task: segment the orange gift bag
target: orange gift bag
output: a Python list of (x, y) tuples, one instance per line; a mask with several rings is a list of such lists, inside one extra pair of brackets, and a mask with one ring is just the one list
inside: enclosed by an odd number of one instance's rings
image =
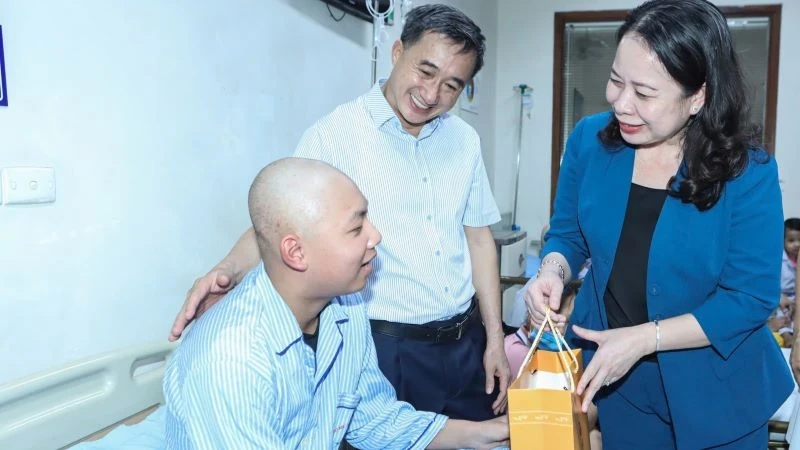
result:
[(575, 392), (576, 385), (583, 373), (581, 349), (572, 350), (562, 335), (549, 319), (549, 310), (544, 320), (552, 331), (558, 346), (558, 351), (548, 351), (537, 348), (545, 326), (541, 326), (515, 380), (508, 389), (508, 403), (511, 449), (516, 450), (590, 450), (588, 422), (587, 414), (581, 411), (581, 399)]

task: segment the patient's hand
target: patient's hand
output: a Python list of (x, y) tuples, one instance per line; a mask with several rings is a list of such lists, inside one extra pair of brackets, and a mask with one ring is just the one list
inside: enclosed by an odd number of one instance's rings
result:
[(477, 450), (485, 450), (494, 449), (498, 447), (504, 447), (510, 445), (509, 436), (509, 431), (508, 416), (504, 414), (493, 419), (487, 420), (476, 424), (477, 435), (474, 441), (474, 448)]
[(224, 267), (217, 267), (202, 277), (197, 279), (187, 294), (185, 301), (181, 310), (175, 318), (168, 340), (173, 341), (179, 339), (186, 326), (193, 320), (201, 315), (212, 306), (220, 300), (223, 296), (235, 286), (234, 276), (231, 271)]

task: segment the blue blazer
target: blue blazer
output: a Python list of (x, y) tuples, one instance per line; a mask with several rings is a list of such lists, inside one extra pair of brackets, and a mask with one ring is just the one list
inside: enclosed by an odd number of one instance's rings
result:
[[(766, 324), (769, 314), (777, 307), (780, 296), (781, 259), (783, 247), (783, 216), (776, 162), (760, 150), (752, 150), (749, 164), (742, 175), (727, 183), (717, 204), (706, 212), (668, 195), (652, 237), (646, 283), (649, 319), (664, 319), (692, 312), (712, 344), (704, 348), (659, 352), (658, 358), (679, 448), (703, 448), (732, 441), (764, 425), (794, 388), (791, 373)], [(608, 327), (603, 297), (611, 271), (623, 223), (632, 178), (635, 150), (627, 146), (618, 150), (606, 150), (596, 135), (611, 120), (608, 112), (581, 119), (570, 136), (560, 171), (551, 226), (543, 253), (558, 252), (566, 257), (574, 274), (589, 256), (593, 264), (577, 296), (571, 322), (590, 329), (603, 330)], [(585, 360), (587, 365), (594, 353), (584, 340)]]

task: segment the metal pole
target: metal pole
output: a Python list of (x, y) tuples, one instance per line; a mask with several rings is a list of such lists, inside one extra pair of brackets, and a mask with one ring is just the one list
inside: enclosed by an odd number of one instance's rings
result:
[[(379, 32), (380, 28), (379, 17), (375, 17), (373, 14), (373, 35), (372, 66), (371, 87), (375, 84), (377, 80), (377, 64), (378, 52)], [(379, 0), (374, 0), (373, 4), (374, 8), (373, 10), (377, 13), (379, 10)]]
[(518, 86), (521, 94), (520, 100), (518, 135), (518, 146), (516, 158), (516, 176), (515, 180), (514, 203), (512, 214), (512, 231), (518, 231), (520, 228), (517, 223), (516, 219), (517, 211), (519, 186), (520, 166), (522, 142), (524, 98), (528, 85), (522, 84)]
[(377, 74), (377, 53), (378, 51), (377, 46), (373, 45), (372, 58), (372, 68), (371, 85), (369, 86), (373, 86), (376, 82)]

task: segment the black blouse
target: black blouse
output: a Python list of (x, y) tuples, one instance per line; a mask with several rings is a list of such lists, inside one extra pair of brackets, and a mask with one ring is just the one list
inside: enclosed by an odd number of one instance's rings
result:
[(649, 321), (646, 294), (647, 272), (650, 247), (654, 230), (667, 196), (667, 190), (649, 188), (632, 183), (623, 224), (612, 268), (604, 296), (609, 328), (618, 328), (639, 325)]

